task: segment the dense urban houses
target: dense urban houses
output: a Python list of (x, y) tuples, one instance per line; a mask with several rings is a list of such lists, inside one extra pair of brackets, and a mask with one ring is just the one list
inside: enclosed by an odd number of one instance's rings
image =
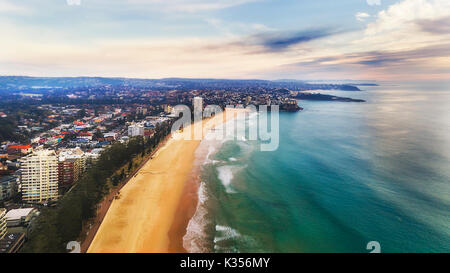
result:
[(22, 177), (21, 181), (22, 187), (22, 200), (26, 203), (43, 203), (47, 201), (56, 201), (58, 197), (58, 159), (54, 151), (46, 150), (41, 150), (35, 152), (32, 154), (22, 158), (21, 159), (20, 169), (22, 173)]

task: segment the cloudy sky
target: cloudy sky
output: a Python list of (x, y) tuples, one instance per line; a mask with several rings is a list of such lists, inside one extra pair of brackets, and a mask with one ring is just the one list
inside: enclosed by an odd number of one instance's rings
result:
[(149, 78), (176, 77), (215, 78), (314, 79), (397, 80), (450, 80), (450, 0), (315, 0), (63, 0), (0, 0), (0, 75), (63, 76), (115, 76)]

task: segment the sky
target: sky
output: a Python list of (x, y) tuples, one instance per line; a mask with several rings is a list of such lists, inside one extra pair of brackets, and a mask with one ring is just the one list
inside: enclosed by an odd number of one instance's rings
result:
[(330, 80), (425, 81), (450, 80), (450, 1), (445, 0), (272, 0), (22, 0), (0, 0), (0, 75), (59, 76), (91, 76), (153, 78), (176, 77), (203, 78), (268, 79)]

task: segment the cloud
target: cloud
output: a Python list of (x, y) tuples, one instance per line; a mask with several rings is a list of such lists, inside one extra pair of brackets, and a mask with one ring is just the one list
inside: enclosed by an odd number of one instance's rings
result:
[(359, 21), (363, 21), (371, 16), (367, 13), (363, 12), (357, 12), (355, 15), (356, 19)]
[(381, 5), (381, 0), (366, 0), (367, 4), (371, 6), (376, 5)]
[(352, 56), (363, 60), (353, 63), (358, 64), (370, 66), (383, 66), (388, 65), (405, 66), (412, 63), (425, 63), (428, 59), (432, 59), (437, 57), (446, 56), (450, 56), (450, 44), (443, 44), (445, 45), (430, 46), (412, 50), (400, 51), (380, 51), (366, 52), (358, 54)]
[(432, 20), (430, 19), (417, 20), (416, 23), (421, 29), (422, 31), (434, 34), (450, 34), (450, 16), (446, 17)]
[(337, 34), (338, 33), (330, 29), (310, 29), (296, 32), (289, 32), (291, 33), (283, 32), (273, 32), (261, 34), (253, 36), (253, 39), (257, 41), (255, 42), (262, 45), (269, 51), (281, 51), (286, 50), (295, 45), (306, 43), (311, 41), (316, 40)]
[(25, 13), (29, 11), (28, 9), (22, 6), (15, 4), (11, 3), (10, 1), (4, 0), (0, 0), (0, 13)]
[(435, 20), (439, 18), (448, 17), (450, 10), (450, 1), (446, 0), (404, 0), (392, 5), (388, 9), (379, 11), (376, 22), (369, 24), (366, 31), (367, 34), (378, 34), (386, 31), (390, 31), (398, 29), (404, 29), (410, 27), (416, 20)]
[(450, 44), (444, 44), (442, 45), (430, 46), (412, 50), (398, 51), (363, 51), (361, 52), (338, 55), (322, 57), (305, 62), (295, 63), (299, 65), (336, 64), (348, 64), (353, 65), (376, 66), (382, 66), (390, 64), (393, 64), (401, 66), (405, 64), (416, 63), (420, 63), (433, 58), (450, 55)]
[(352, 41), (353, 45), (370, 50), (377, 50), (381, 49), (392, 50), (407, 50), (436, 44), (447, 43), (450, 37), (443, 33), (438, 36), (429, 32), (425, 32), (424, 29), (429, 29), (431, 23), (446, 17), (450, 14), (450, 1), (446, 0), (404, 0), (390, 6), (386, 9), (381, 11), (375, 16), (375, 20), (368, 24), (365, 29), (362, 38)]
[(336, 78), (343, 77), (349, 74), (356, 78), (363, 79), (371, 78), (381, 80), (399, 80), (412, 79), (416, 80), (437, 79), (448, 79), (448, 74), (450, 71), (450, 67), (447, 60), (441, 56), (450, 56), (450, 44), (441, 44), (443, 45), (429, 46), (412, 50), (400, 51), (362, 51), (362, 52), (322, 57), (293, 63), (281, 66), (282, 71), (300, 71), (308, 75), (317, 75), (325, 73), (334, 74)]
[(175, 11), (192, 12), (190, 13), (215, 10), (224, 9), (245, 4), (249, 3), (258, 2), (262, 0), (217, 0), (213, 1), (209, 0), (128, 0), (128, 2), (141, 4), (152, 5), (168, 11)]

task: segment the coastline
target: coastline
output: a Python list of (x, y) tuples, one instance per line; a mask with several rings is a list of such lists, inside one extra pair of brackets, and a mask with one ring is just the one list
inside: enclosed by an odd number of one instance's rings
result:
[(210, 146), (210, 142), (203, 142), (206, 140), (202, 140), (195, 152), (194, 163), (190, 174), (186, 182), (183, 192), (176, 214), (174, 221), (169, 232), (169, 236), (171, 239), (169, 247), (169, 252), (174, 253), (186, 253), (190, 251), (189, 247), (186, 247), (186, 237), (189, 232), (189, 227), (190, 223), (197, 213), (200, 200), (199, 193), (202, 182), (201, 177), (202, 169), (204, 165), (211, 153)]
[[(196, 183), (194, 168), (195, 153), (202, 140), (191, 140), (177, 139), (172, 135), (171, 139), (162, 147), (155, 154), (120, 191), (120, 199), (114, 199), (91, 244), (88, 249), (87, 253), (135, 253), (186, 252), (183, 247), (183, 238), (188, 223), (195, 211), (197, 201), (198, 179)], [(228, 109), (233, 115), (221, 113), (208, 120), (202, 121), (202, 127), (205, 132), (226, 122), (232, 115), (234, 119), (236, 111)], [(185, 136), (190, 130), (185, 130), (178, 136)], [(197, 124), (193, 124), (189, 126), (193, 128)]]

